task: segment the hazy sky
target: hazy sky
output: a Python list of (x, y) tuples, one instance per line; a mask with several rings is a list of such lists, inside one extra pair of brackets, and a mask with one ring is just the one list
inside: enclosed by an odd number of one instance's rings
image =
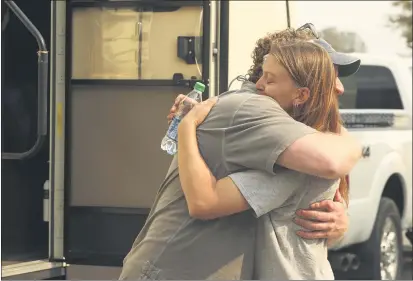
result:
[(335, 27), (341, 31), (352, 31), (358, 33), (367, 45), (368, 52), (377, 53), (403, 53), (401, 54), (411, 53), (410, 49), (406, 47), (404, 39), (402, 38), (399, 30), (386, 26), (388, 23), (387, 17), (398, 10), (391, 5), (391, 1), (292, 1), (295, 11), (295, 17), (292, 24), (297, 27), (307, 22), (311, 22), (320, 30), (329, 27)]

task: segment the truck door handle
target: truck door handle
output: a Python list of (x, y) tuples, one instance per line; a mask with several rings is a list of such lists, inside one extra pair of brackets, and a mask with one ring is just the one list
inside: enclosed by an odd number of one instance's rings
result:
[(362, 151), (362, 156), (363, 158), (367, 158), (370, 157), (370, 146), (363, 146)]

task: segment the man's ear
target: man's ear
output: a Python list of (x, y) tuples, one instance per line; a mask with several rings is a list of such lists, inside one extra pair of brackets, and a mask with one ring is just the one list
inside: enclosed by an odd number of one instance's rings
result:
[(305, 87), (304, 87), (297, 89), (297, 95), (295, 99), (295, 104), (300, 105), (304, 104), (309, 98), (310, 96), (310, 92), (309, 88)]

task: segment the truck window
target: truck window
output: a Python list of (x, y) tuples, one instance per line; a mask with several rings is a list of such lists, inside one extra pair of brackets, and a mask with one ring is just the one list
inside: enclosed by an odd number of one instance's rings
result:
[(345, 90), (344, 94), (340, 96), (339, 100), (341, 109), (403, 109), (399, 91), (396, 82), (392, 73), (388, 67), (367, 65), (362, 65), (357, 73), (349, 77), (342, 78), (341, 80), (344, 86)]

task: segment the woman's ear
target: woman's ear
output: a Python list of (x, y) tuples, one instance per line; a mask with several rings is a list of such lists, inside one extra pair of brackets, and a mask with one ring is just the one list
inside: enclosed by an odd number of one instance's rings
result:
[(296, 97), (295, 100), (295, 104), (297, 105), (301, 105), (305, 103), (309, 98), (310, 96), (310, 92), (309, 88), (305, 87), (304, 87), (297, 89), (298, 92)]

